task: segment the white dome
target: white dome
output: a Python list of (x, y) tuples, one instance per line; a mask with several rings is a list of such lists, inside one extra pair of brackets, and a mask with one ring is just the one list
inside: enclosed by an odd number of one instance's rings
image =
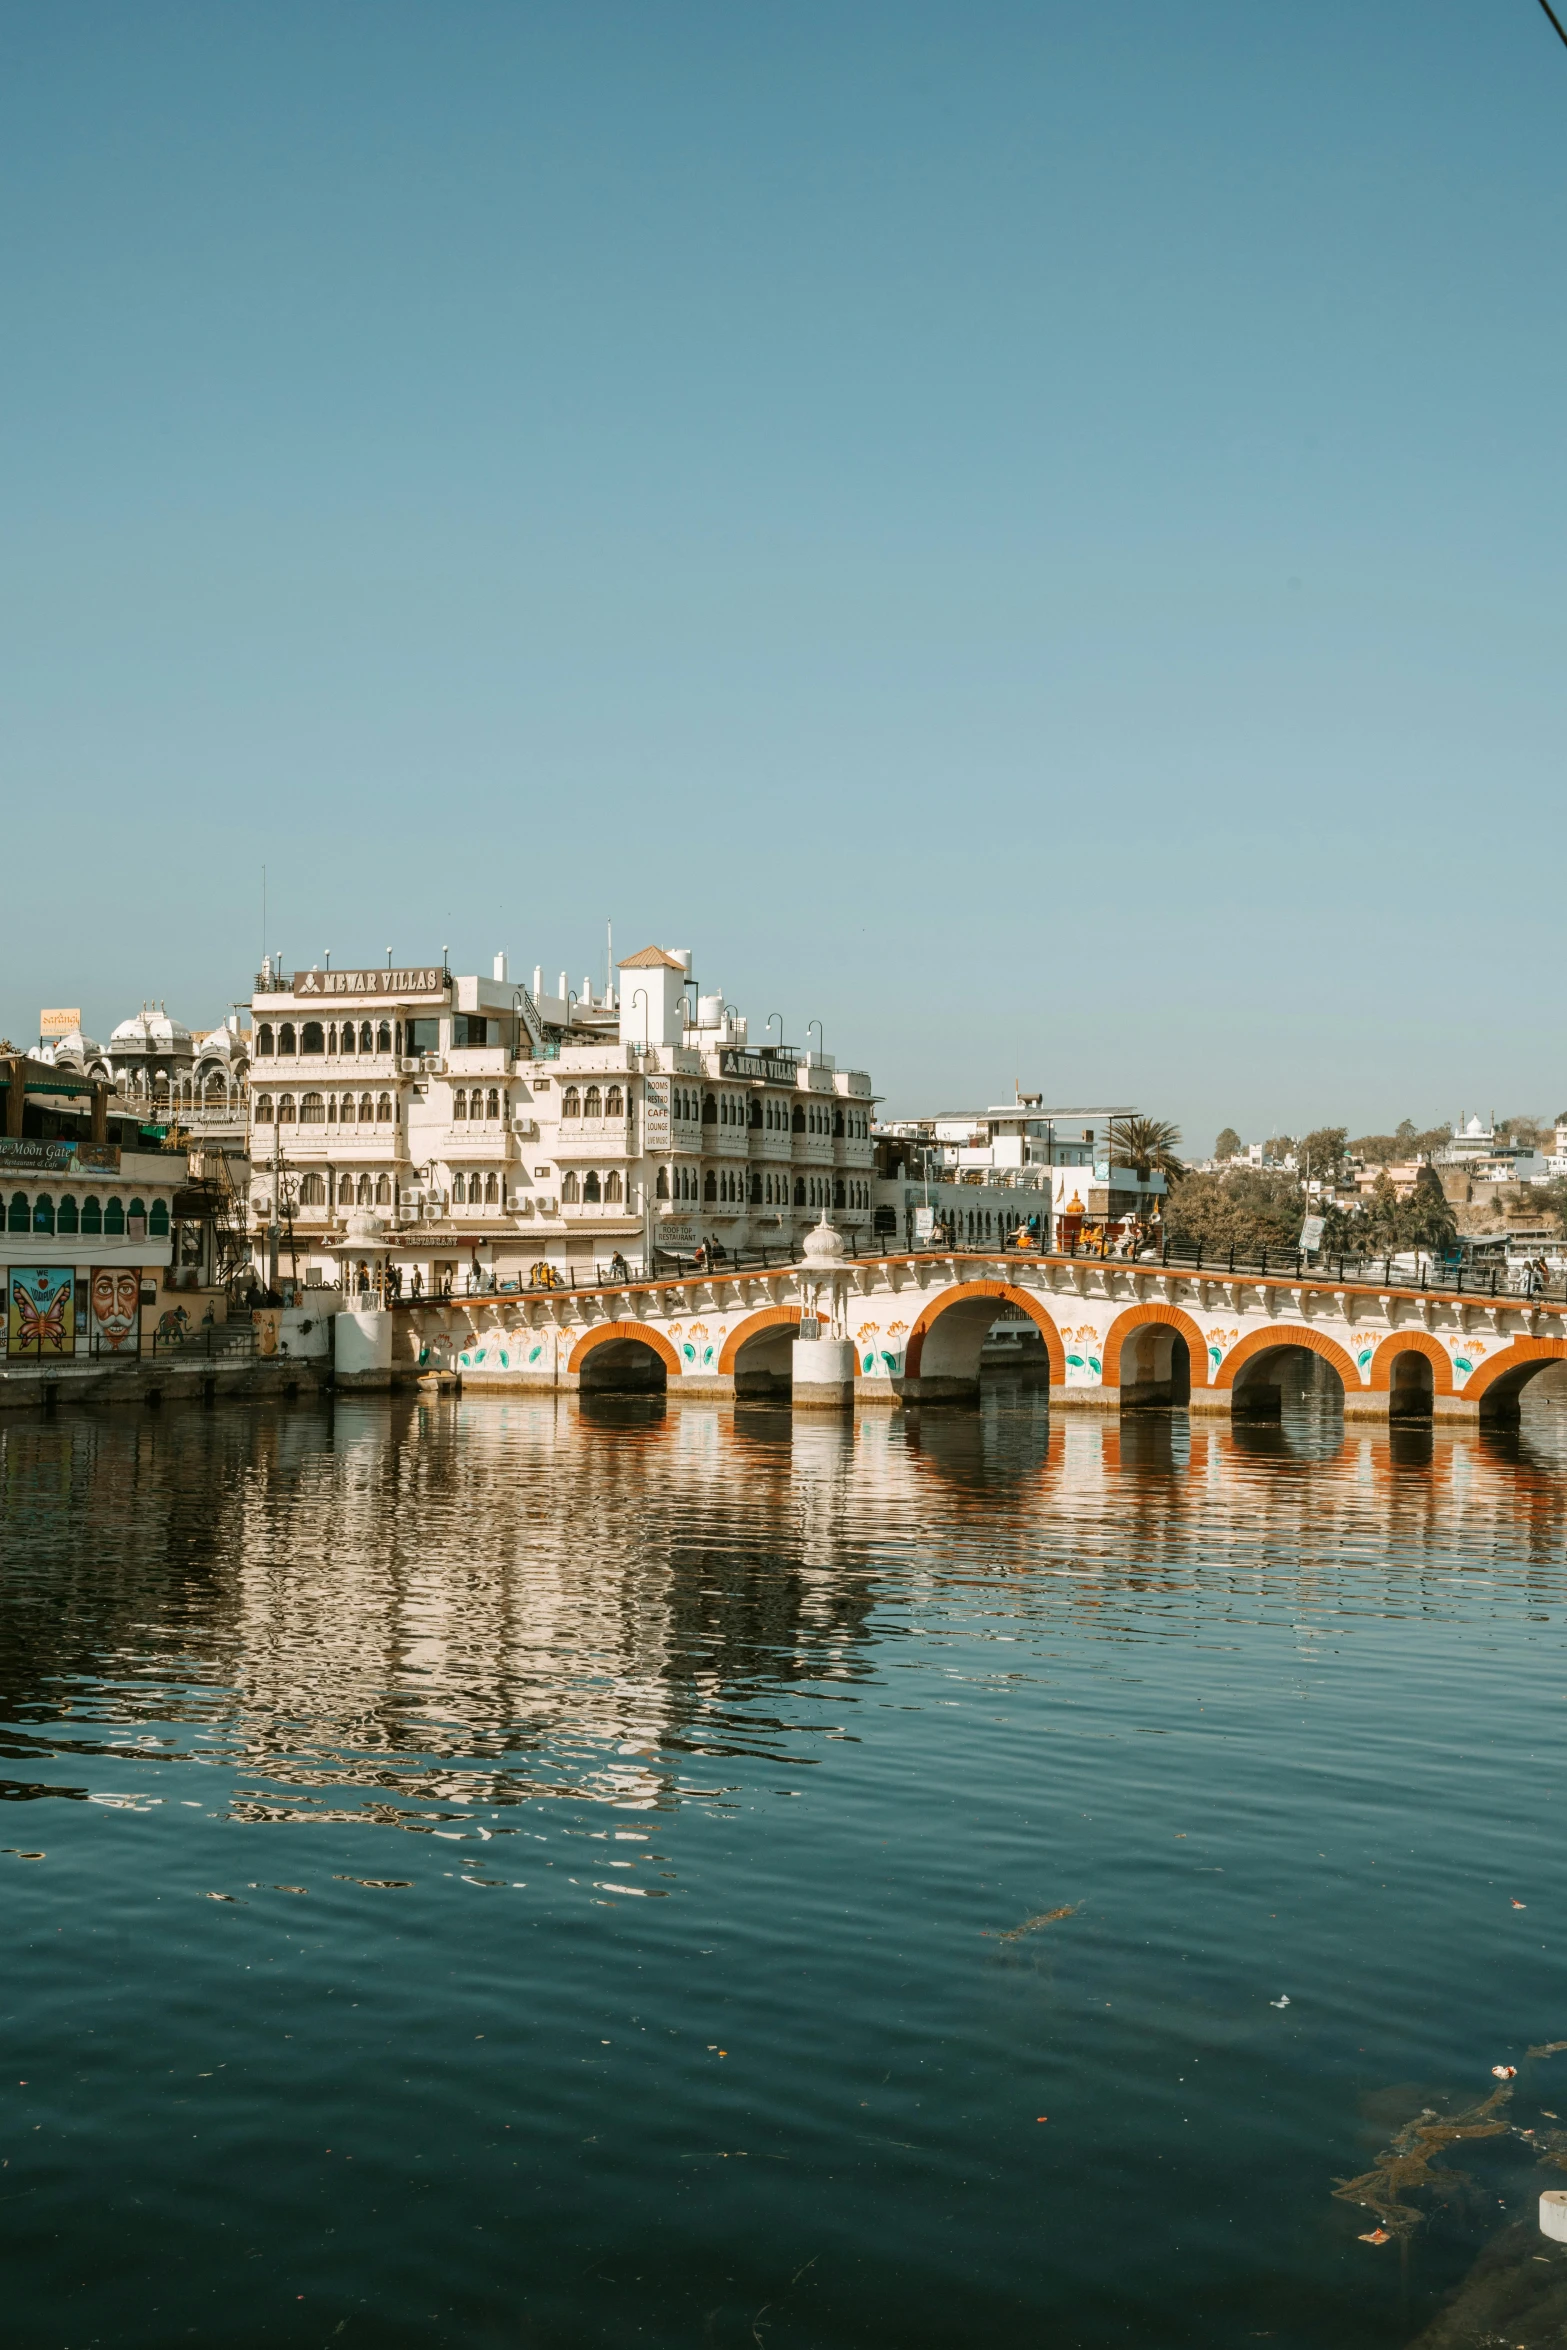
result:
[(242, 1039), (221, 1023), (216, 1029), (196, 1037), (194, 1041), (197, 1057), (203, 1059), (219, 1058), (230, 1059), (243, 1048)]
[(110, 1044), (128, 1047), (142, 1046), (148, 1049), (165, 1049), (183, 1043), (188, 1045), (191, 1041), (191, 1033), (188, 1028), (170, 1018), (162, 1009), (145, 1006), (136, 1014), (118, 1024), (111, 1033)]
[(842, 1237), (830, 1223), (824, 1210), (821, 1222), (806, 1235), (803, 1244), (803, 1252), (806, 1265), (814, 1267), (832, 1267), (842, 1264), (846, 1257), (846, 1246)]
[(346, 1222), (346, 1237), (352, 1241), (373, 1241), (385, 1233), (385, 1220), (364, 1209), (358, 1209), (348, 1215)]

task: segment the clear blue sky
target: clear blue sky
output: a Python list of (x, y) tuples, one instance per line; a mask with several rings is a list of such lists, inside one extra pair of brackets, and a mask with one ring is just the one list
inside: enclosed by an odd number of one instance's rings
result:
[(0, 1026), (29, 1039), (41, 1004), (81, 1003), (98, 1034), (148, 995), (194, 1023), (248, 992), (261, 948), (260, 866), (270, 868), (269, 943), (292, 962), (427, 958), (599, 971), (606, 916), (620, 946), (693, 944), (705, 976), (800, 1040), (809, 1017), (904, 1110), (1041, 1085), (1057, 1100), (1134, 1098), (1204, 1145), (1224, 1121), (1248, 1133), (1567, 1102), (1559, 995), (1567, 882), (1567, 514), (1567, 56), (1533, 0), (1122, 0), (1120, 5), (573, 5), (61, 5), (0, 17), (0, 461), (4, 692)]

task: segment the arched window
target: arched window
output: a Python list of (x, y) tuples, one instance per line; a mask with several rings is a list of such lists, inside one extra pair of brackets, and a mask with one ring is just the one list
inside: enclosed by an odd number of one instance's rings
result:
[(357, 1204), (361, 1207), (370, 1207), (373, 1203), (373, 1187), (369, 1174), (361, 1174), (358, 1180), (357, 1191)]
[(625, 1105), (623, 1091), (618, 1085), (610, 1085), (606, 1091), (604, 1109), (605, 1116), (609, 1118), (619, 1118), (625, 1115)]
[(583, 1113), (586, 1118), (600, 1119), (603, 1113), (601, 1092), (597, 1084), (590, 1084), (586, 1089), (583, 1106)]
[(760, 1129), (762, 1125), (762, 1106), (759, 1097), (752, 1096), (750, 1100), (748, 1122), (750, 1129)]
[(459, 1172), (453, 1175), (451, 1185), (451, 1197), (454, 1204), (466, 1204), (466, 1180), (464, 1175)]
[(760, 1204), (763, 1198), (761, 1177), (759, 1173), (753, 1172), (750, 1178), (750, 1200), (752, 1204)]
[(360, 1024), (359, 1033), (359, 1052), (366, 1054), (374, 1051), (374, 1031), (370, 1022), (366, 1021)]
[(717, 1200), (717, 1184), (716, 1175), (713, 1170), (709, 1170), (704, 1178), (703, 1193), (704, 1200), (711, 1202)]
[(795, 1133), (804, 1133), (806, 1129), (806, 1120), (803, 1106), (796, 1104), (793, 1110), (791, 1122), (791, 1131)]
[(162, 1239), (169, 1237), (170, 1215), (168, 1203), (162, 1199), (153, 1201), (148, 1220), (148, 1232), (150, 1237)]
[(322, 1054), (325, 1049), (324, 1031), (320, 1022), (305, 1022), (301, 1028), (299, 1050), (305, 1054)]
[(257, 1055), (273, 1055), (275, 1048), (274, 1032), (270, 1023), (262, 1023), (257, 1027), (255, 1048)]
[(571, 1085), (566, 1088), (562, 1096), (560, 1116), (564, 1119), (581, 1117), (581, 1099), (577, 1086)]
[(225, 1107), (227, 1099), (227, 1088), (224, 1080), (220, 1073), (214, 1071), (207, 1078), (205, 1088), (205, 1102), (209, 1109)]
[(485, 1177), (484, 1195), (485, 1205), (499, 1205), (499, 1193), (497, 1176), (492, 1172)]
[(84, 1236), (101, 1234), (103, 1225), (101, 1205), (96, 1195), (90, 1195), (83, 1201), (80, 1230)]
[(491, 1120), (498, 1120), (500, 1115), (500, 1099), (498, 1090), (492, 1088), (488, 1095), (486, 1116)]
[(30, 1204), (26, 1193), (17, 1192), (13, 1194), (10, 1201), (7, 1219), (7, 1231), (25, 1233), (31, 1228)]
[(847, 1204), (844, 1183), (839, 1179), (834, 1182), (833, 1193), (833, 1205), (837, 1208), (842, 1208)]
[(378, 1098), (376, 1108), (376, 1121), (380, 1123), (391, 1122), (393, 1117), (392, 1099), (389, 1093), (382, 1093)]
[(277, 1120), (278, 1124), (295, 1122), (296, 1113), (293, 1097), (287, 1093), (279, 1097), (277, 1108)]
[(145, 1226), (147, 1210), (143, 1200), (133, 1197), (130, 1201), (126, 1212), (128, 1229), (133, 1222), (140, 1221)]
[(302, 1207), (320, 1207), (325, 1205), (326, 1197), (325, 1180), (321, 1173), (312, 1171), (303, 1176), (300, 1186), (300, 1203)]
[(323, 1097), (318, 1093), (310, 1092), (301, 1097), (299, 1112), (299, 1123), (317, 1124), (325, 1122), (325, 1105)]
[(583, 1198), (585, 1202), (598, 1202), (601, 1197), (600, 1179), (596, 1171), (589, 1171), (585, 1177), (583, 1185)]
[(704, 1096), (702, 1106), (702, 1124), (718, 1123), (718, 1114), (716, 1098), (709, 1092)]
[(375, 1180), (374, 1204), (379, 1207), (391, 1205), (391, 1188), (390, 1179), (384, 1173)]
[(296, 1040), (295, 1029), (292, 1023), (282, 1023), (278, 1035), (278, 1050), (280, 1054), (293, 1055), (296, 1051)]
[(467, 1097), (465, 1089), (458, 1088), (453, 1095), (452, 1116), (454, 1122), (465, 1121), (467, 1116)]
[(122, 1201), (116, 1196), (109, 1199), (104, 1211), (103, 1222), (103, 1232), (105, 1236), (123, 1237), (125, 1230), (125, 1213)]
[(580, 1188), (578, 1178), (574, 1171), (568, 1171), (562, 1181), (561, 1195), (564, 1202), (575, 1203), (580, 1199)]
[(341, 1030), (338, 1049), (345, 1055), (352, 1055), (355, 1049), (356, 1035), (354, 1023), (345, 1021)]
[[(34, 1229), (51, 1232), (56, 1229), (56, 1209), (54, 1200), (41, 1197), (35, 1209)], [(74, 1228), (75, 1216), (74, 1201), (67, 1203), (62, 1200), (60, 1207), (62, 1211), (69, 1204), (72, 1214), (72, 1224), (68, 1229)], [(39, 1218), (40, 1210), (46, 1219), (40, 1223)]]
[(335, 1022), (328, 1025), (327, 1034), (327, 1049), (330, 1054), (336, 1055), (338, 1048), (338, 1030)]
[(604, 1184), (604, 1197), (607, 1202), (621, 1202), (623, 1195), (622, 1178), (618, 1172), (612, 1170), (606, 1176)]
[(379, 1023), (376, 1034), (376, 1050), (381, 1053), (389, 1053), (393, 1050), (392, 1028), (389, 1022), (384, 1020)]
[(794, 1189), (794, 1205), (801, 1206), (805, 1205), (806, 1195), (804, 1178), (796, 1178)]
[(358, 1107), (358, 1122), (367, 1124), (373, 1122), (374, 1110), (372, 1097), (367, 1093), (360, 1096)]
[(670, 1193), (668, 1170), (661, 1165), (657, 1174), (655, 1189), (655, 1195), (659, 1200), (669, 1199)]
[(273, 1120), (273, 1103), (270, 1095), (262, 1094), (256, 1098), (254, 1117), (257, 1124), (271, 1124)]

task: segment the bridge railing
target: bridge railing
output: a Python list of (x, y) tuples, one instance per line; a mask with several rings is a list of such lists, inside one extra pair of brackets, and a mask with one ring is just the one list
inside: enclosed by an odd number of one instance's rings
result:
[[(1465, 1268), (1417, 1251), (1394, 1252), (1375, 1257), (1304, 1252), (1298, 1249), (1211, 1250), (1165, 1241), (1129, 1255), (1102, 1242), (1058, 1246), (1055, 1250), (1022, 1249), (1001, 1240), (980, 1245), (957, 1238), (900, 1248), (886, 1234), (864, 1239), (842, 1234), (847, 1260), (976, 1257), (991, 1262), (1087, 1261), (1250, 1278), (1331, 1281), (1460, 1297), (1567, 1302), (1567, 1274), (1496, 1264)], [(499, 1281), (467, 1272), (450, 1286), (390, 1296), (384, 1302), (404, 1309), (481, 1296), (601, 1290), (648, 1282), (793, 1268), (803, 1261), (803, 1248), (796, 1242), (769, 1248), (714, 1248), (706, 1255), (655, 1249), (651, 1269), (607, 1262), (578, 1267), (535, 1263), (525, 1279)]]

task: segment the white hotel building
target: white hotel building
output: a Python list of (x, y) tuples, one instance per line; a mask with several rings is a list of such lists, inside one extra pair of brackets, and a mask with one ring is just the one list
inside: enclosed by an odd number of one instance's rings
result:
[(275, 1245), (282, 1279), (291, 1277), (290, 1246), (301, 1278), (358, 1287), (397, 1267), (406, 1296), (417, 1271), (421, 1288), (518, 1283), (540, 1262), (581, 1283), (618, 1252), (638, 1272), (716, 1242), (726, 1249), (787, 1248), (828, 1210), (847, 1237), (869, 1237), (873, 1217), (872, 1081), (825, 1055), (749, 1039), (747, 1021), (715, 991), (697, 991), (689, 952), (649, 947), (618, 965), (618, 987), (547, 994), (511, 982), (501, 955), (491, 977), (455, 976), (444, 968), (262, 972), (252, 1002), (250, 1121), (252, 1236), (257, 1272), (267, 1280)]

